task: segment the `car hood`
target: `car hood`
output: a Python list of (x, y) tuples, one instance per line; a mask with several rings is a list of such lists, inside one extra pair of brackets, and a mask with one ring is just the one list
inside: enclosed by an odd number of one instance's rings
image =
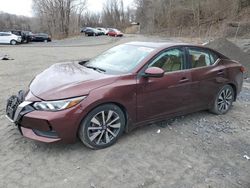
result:
[(30, 92), (37, 97), (43, 100), (53, 100), (64, 99), (79, 96), (86, 95), (92, 90), (112, 83), (116, 80), (117, 76), (109, 75), (102, 73), (100, 73), (92, 69), (87, 68), (81, 65), (77, 62), (72, 62), (68, 63), (59, 63), (52, 66), (45, 70), (34, 78), (30, 85)]

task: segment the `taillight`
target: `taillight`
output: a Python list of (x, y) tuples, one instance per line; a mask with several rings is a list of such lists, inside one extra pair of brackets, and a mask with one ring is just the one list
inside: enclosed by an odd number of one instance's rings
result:
[(240, 69), (241, 72), (244, 73), (247, 71), (245, 67), (243, 66), (241, 66)]

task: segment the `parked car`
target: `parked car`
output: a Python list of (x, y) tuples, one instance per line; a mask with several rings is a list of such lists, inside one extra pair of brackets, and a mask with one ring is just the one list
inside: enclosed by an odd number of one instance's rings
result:
[(22, 39), (21, 36), (19, 36), (15, 35), (10, 32), (0, 32), (0, 43), (4, 44), (8, 44), (15, 45), (19, 43), (21, 43)]
[(55, 64), (35, 77), (31, 83), (27, 92), (20, 91), (17, 96), (13, 96), (8, 99), (6, 111), (8, 118), (17, 125), (23, 136), (44, 142), (60, 142), (73, 143), (76, 139), (77, 135), (86, 146), (96, 149), (104, 148), (113, 145), (124, 131), (128, 132), (141, 125), (197, 111), (209, 109), (213, 114), (227, 114), (242, 88), (244, 67), (240, 64), (211, 49), (201, 46), (178, 43), (158, 43), (132, 42), (117, 46), (88, 61), (84, 61), (77, 63), (67, 63)]
[(29, 35), (29, 31), (15, 30), (10, 30), (11, 33), (17, 35), (17, 36), (21, 36), (22, 40), (21, 43), (29, 43), (31, 40), (31, 36)]
[(103, 28), (95, 28), (100, 31), (101, 31), (102, 36), (103, 35), (107, 35), (108, 31), (107, 29)]
[(116, 29), (111, 28), (111, 30), (110, 28), (107, 34), (107, 35), (115, 37), (122, 37), (123, 35), (124, 34), (120, 31)]
[(86, 33), (84, 32), (88, 29), (93, 29), (90, 27), (83, 27), (85, 28), (81, 28), (80, 31), (82, 33)]
[(32, 41), (34, 37), (34, 34), (30, 31), (24, 31), (22, 32), (26, 35), (27, 41), (27, 43)]
[(51, 36), (45, 33), (36, 33), (38, 34), (33, 34), (32, 39), (33, 42), (51, 42), (52, 41)]
[(84, 31), (85, 35), (90, 36), (97, 36), (102, 35), (102, 32), (94, 28), (88, 28)]

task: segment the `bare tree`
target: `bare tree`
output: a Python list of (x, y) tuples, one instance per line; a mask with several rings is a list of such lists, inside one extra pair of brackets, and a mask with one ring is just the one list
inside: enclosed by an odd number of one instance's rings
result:
[(190, 0), (134, 0), (136, 5), (136, 20), (141, 23), (142, 29), (145, 33), (151, 33), (155, 31), (167, 30), (171, 31), (172, 30), (182, 33), (177, 30), (185, 28), (192, 28), (191, 33), (196, 32), (200, 33), (200, 31), (203, 27), (206, 33), (207, 28), (211, 28), (211, 25), (219, 24), (227, 19), (234, 19), (238, 15), (240, 10), (250, 5), (250, 0)]
[(5, 31), (13, 29), (30, 30), (31, 28), (32, 23), (32, 19), (28, 17), (23, 16), (19, 16), (2, 12), (0, 12), (0, 31)]
[[(86, 0), (78, 1), (80, 0), (33, 0), (33, 8), (36, 15), (39, 19), (41, 24), (41, 28), (45, 29), (46, 30), (52, 35), (58, 35), (66, 37), (69, 35), (70, 31), (71, 21), (75, 23), (80, 23), (79, 19), (80, 19), (83, 12), (86, 7)], [(78, 19), (78, 21), (74, 20)]]
[(103, 4), (102, 19), (102, 24), (107, 26), (108, 27), (115, 27), (123, 29), (124, 28), (128, 25), (129, 25), (130, 19), (130, 9), (127, 8), (127, 13), (124, 6), (123, 0), (105, 0), (107, 1)]

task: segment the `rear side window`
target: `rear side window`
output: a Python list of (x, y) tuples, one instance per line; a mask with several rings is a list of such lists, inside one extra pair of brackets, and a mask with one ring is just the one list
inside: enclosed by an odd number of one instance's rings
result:
[(2, 36), (11, 36), (11, 34), (6, 33), (2, 33)]
[(211, 51), (210, 50), (210, 55), (211, 63), (214, 64), (219, 58), (219, 56), (218, 55)]
[(214, 59), (213, 62), (210, 54), (210, 53), (204, 50), (198, 49), (188, 49), (189, 61), (191, 65), (191, 68), (205, 67), (213, 64), (214, 63)]

